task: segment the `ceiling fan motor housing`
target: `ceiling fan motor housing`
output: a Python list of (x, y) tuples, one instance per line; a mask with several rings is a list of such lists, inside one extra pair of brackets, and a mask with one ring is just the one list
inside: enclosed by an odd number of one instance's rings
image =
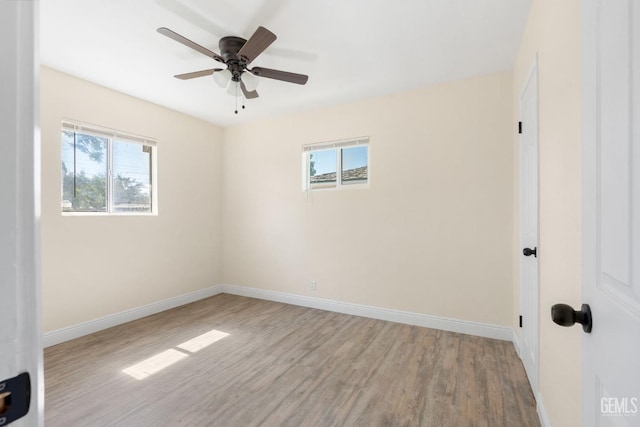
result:
[(221, 56), (224, 58), (225, 62), (232, 74), (232, 81), (238, 82), (242, 73), (246, 68), (246, 64), (237, 54), (241, 48), (246, 44), (246, 40), (240, 37), (230, 36), (220, 38), (219, 45)]

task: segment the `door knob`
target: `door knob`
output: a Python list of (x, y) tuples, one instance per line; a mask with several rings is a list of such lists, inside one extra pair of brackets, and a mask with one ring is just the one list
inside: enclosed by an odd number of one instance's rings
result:
[(576, 323), (581, 323), (585, 333), (590, 333), (592, 329), (592, 316), (589, 304), (582, 304), (581, 310), (577, 311), (567, 304), (554, 304), (551, 309), (551, 313), (552, 319), (556, 324), (567, 327), (574, 325)]
[(534, 249), (526, 248), (524, 248), (523, 251), (523, 255), (526, 256), (530, 256), (532, 255), (537, 258), (537, 247), (532, 248)]

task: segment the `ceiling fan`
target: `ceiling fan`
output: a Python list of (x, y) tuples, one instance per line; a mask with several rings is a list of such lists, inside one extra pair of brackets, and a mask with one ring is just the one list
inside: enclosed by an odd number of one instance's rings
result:
[(246, 99), (258, 98), (256, 88), (259, 81), (257, 77), (267, 78), (304, 85), (308, 79), (307, 75), (261, 67), (249, 68), (249, 64), (277, 39), (276, 35), (261, 25), (248, 40), (234, 36), (223, 37), (219, 42), (220, 55), (165, 27), (157, 28), (159, 33), (199, 52), (227, 66), (224, 68), (215, 68), (176, 75), (174, 77), (183, 80), (212, 75), (216, 83), (221, 87), (228, 87), (229, 94), (238, 97), (238, 86)]

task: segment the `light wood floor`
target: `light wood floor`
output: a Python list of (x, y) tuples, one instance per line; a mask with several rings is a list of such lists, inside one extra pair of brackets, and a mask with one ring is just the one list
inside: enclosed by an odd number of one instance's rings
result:
[[(52, 347), (45, 349), (46, 423), (48, 427), (65, 426), (294, 426), (539, 426), (533, 397), (512, 343), (223, 294)], [(186, 355), (182, 360), (141, 380), (135, 379), (121, 371), (150, 357), (171, 349)], [(194, 353), (180, 349), (177, 345), (214, 329), (230, 335)]]

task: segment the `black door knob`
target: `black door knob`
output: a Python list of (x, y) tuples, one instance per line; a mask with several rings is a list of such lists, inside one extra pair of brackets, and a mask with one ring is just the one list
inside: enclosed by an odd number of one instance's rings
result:
[(585, 333), (590, 333), (592, 329), (592, 316), (589, 304), (582, 304), (581, 310), (577, 311), (567, 304), (554, 304), (551, 309), (551, 313), (552, 319), (556, 324), (567, 327), (574, 325), (576, 323), (581, 323)]
[(529, 256), (534, 255), (532, 256), (537, 257), (537, 247), (536, 247), (532, 249), (528, 248), (524, 248), (523, 251), (523, 255), (525, 256)]

